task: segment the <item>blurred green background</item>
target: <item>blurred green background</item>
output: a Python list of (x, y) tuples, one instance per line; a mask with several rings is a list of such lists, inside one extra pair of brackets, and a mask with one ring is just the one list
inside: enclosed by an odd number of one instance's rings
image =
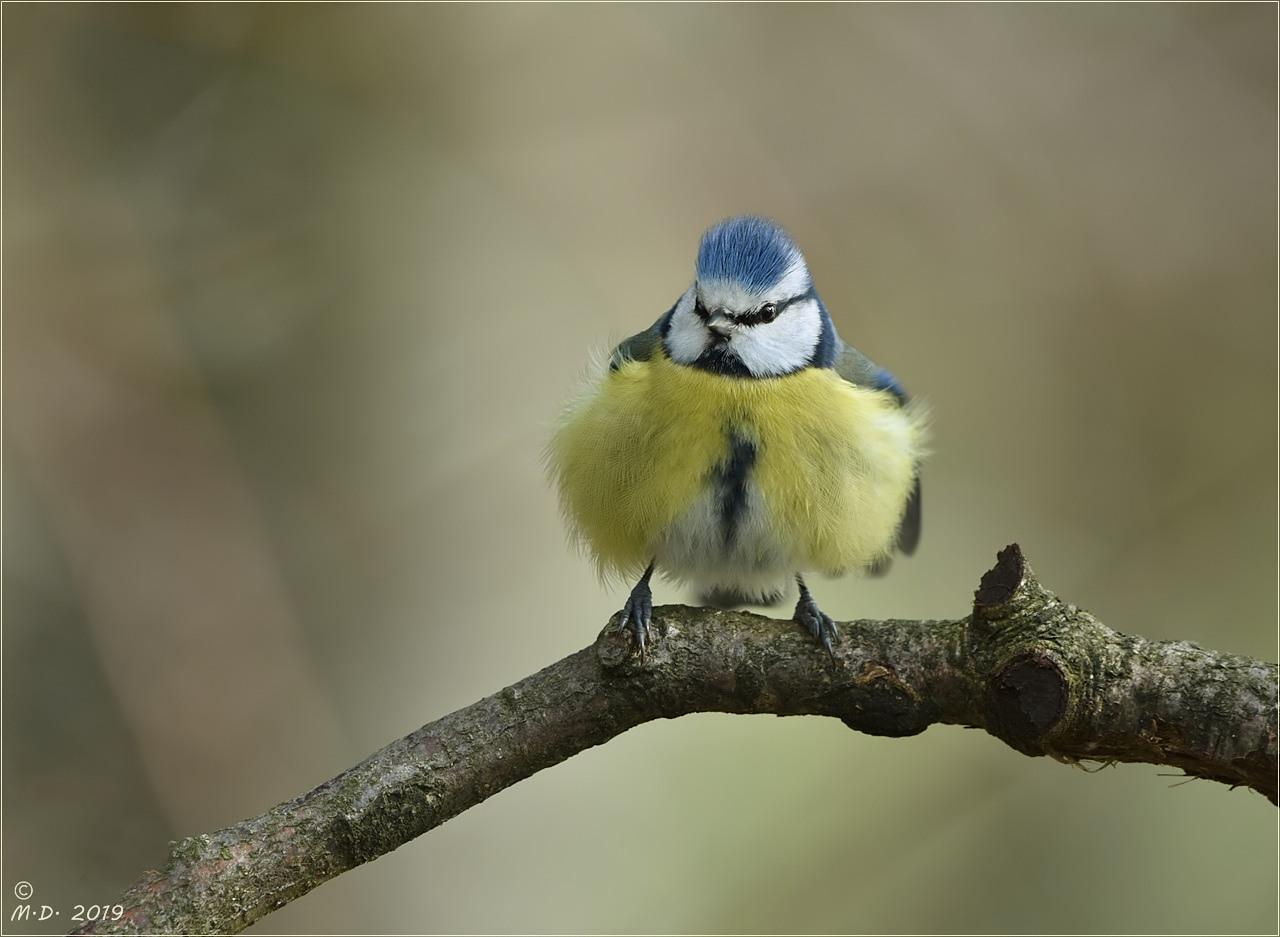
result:
[[(110, 901), (181, 836), (225, 826), (314, 786), (398, 735), (493, 692), (588, 643), (621, 602), (568, 547), (538, 458), (552, 419), (592, 353), (651, 323), (687, 287), (702, 230), (746, 210), (775, 217), (797, 237), (842, 334), (930, 401), (936, 419), (921, 552), (880, 581), (814, 582), (823, 609), (840, 617), (959, 618), (999, 547), (1019, 541), (1044, 584), (1121, 631), (1276, 659), (1276, 9), (1272, 4), (881, 6), (4, 5), (4, 363), (3, 914), (8, 923), (19, 879), (62, 916), (6, 932), (64, 932), (73, 904)], [(543, 773), (263, 920), (257, 933), (694, 931), (1275, 933), (1277, 812), (1260, 796), (1138, 765), (1086, 771), (1019, 755), (983, 733), (942, 726), (904, 741), (858, 736), (833, 720), (704, 716), (645, 726)]]

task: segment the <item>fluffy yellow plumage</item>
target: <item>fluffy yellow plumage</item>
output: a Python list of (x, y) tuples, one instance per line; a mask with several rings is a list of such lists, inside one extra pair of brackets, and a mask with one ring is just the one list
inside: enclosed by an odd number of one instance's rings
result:
[[(626, 361), (568, 405), (548, 449), (548, 460), (572, 534), (591, 552), (602, 575), (634, 576), (656, 558), (658, 568), (670, 577), (744, 588), (762, 576), (774, 583), (797, 570), (839, 574), (871, 566), (889, 555), (922, 456), (923, 422), (921, 412), (884, 391), (853, 385), (828, 368), (807, 368), (783, 376), (749, 380), (674, 363), (659, 347), (647, 361)], [(734, 438), (749, 440), (757, 453), (749, 479), (764, 514), (757, 518), (756, 551), (735, 571), (708, 545), (705, 565), (674, 543), (730, 456)]]

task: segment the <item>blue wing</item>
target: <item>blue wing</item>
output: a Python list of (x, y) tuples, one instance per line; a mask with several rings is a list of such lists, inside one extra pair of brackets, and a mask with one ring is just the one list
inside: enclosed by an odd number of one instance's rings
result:
[[(842, 350), (834, 365), (834, 369), (843, 378), (853, 384), (870, 387), (890, 393), (904, 406), (909, 400), (909, 395), (892, 373), (880, 367), (851, 346), (842, 342)], [(921, 483), (919, 469), (917, 465), (915, 484), (906, 504), (897, 534), (896, 547), (902, 554), (911, 555), (917, 547), (921, 532)], [(874, 575), (886, 571), (889, 564), (885, 562), (871, 570)]]
[(626, 339), (613, 349), (610, 357), (609, 370), (616, 370), (624, 361), (649, 361), (661, 343), (667, 321), (674, 310), (674, 306), (665, 313), (649, 328)]

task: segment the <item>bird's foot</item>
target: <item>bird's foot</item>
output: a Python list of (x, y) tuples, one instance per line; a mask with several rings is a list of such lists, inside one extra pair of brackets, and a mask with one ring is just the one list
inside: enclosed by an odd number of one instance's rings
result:
[(794, 614), (794, 620), (806, 627), (811, 633), (825, 648), (834, 661), (833, 640), (838, 639), (838, 631), (833, 620), (818, 608), (817, 604), (801, 576), (797, 574), (796, 579), (801, 593)]
[(644, 656), (646, 641), (652, 617), (653, 601), (649, 581), (655, 565), (651, 563), (631, 592), (622, 610), (619, 630), (631, 630), (635, 637), (642, 657)]

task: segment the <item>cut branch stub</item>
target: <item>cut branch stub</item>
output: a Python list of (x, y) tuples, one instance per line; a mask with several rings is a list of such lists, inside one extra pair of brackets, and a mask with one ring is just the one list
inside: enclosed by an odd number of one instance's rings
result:
[(1036, 743), (1056, 726), (1066, 711), (1069, 700), (1069, 684), (1061, 666), (1050, 655), (1034, 650), (1021, 653), (1007, 661), (992, 678), (990, 688), (994, 715), (1004, 731), (1006, 742)]
[(1018, 590), (1023, 584), (1027, 571), (1025, 558), (1018, 544), (1013, 543), (998, 552), (996, 564), (983, 575), (974, 597), (974, 618), (986, 618), (1013, 600)]

